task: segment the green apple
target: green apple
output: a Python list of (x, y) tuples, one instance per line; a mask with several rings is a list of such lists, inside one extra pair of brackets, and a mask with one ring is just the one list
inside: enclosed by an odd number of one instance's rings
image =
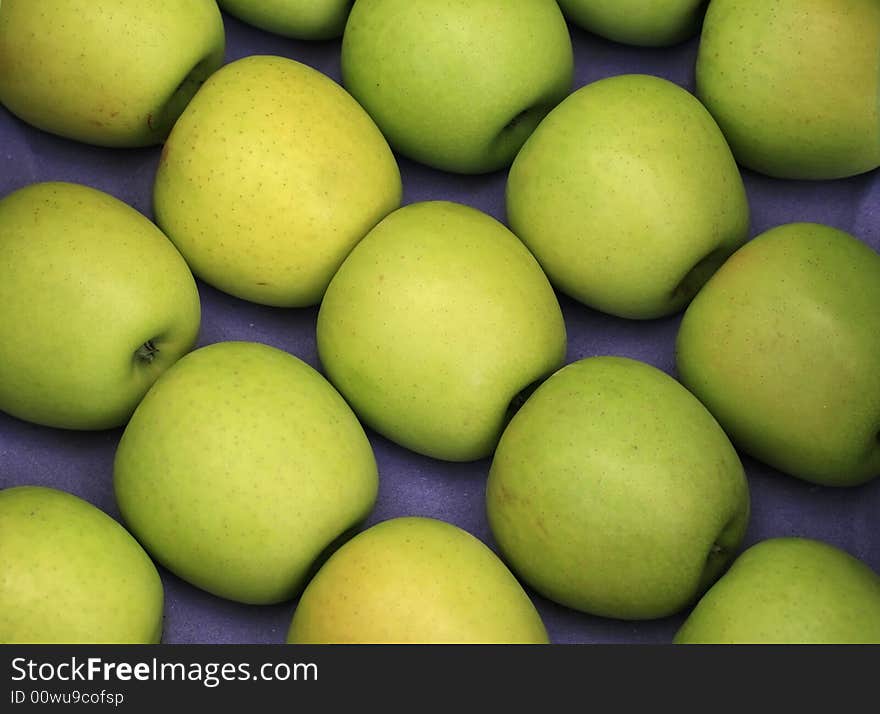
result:
[(200, 300), (194, 279), (181, 256), (158, 228), (139, 212), (114, 197), (85, 185), (57, 182), (32, 184), (0, 199), (0, 410), (31, 422), (70, 429), (104, 429), (123, 425), (156, 378), (196, 343), (200, 323)]
[(867, 172), (880, 166), (880, 8), (878, 0), (712, 0), (705, 18), (696, 67), (697, 92), (723, 129), (740, 164), (773, 177), (795, 179), (834, 179)]
[(562, 312), (550, 284), (527, 249), (498, 221), (475, 209), (451, 202), (437, 201), (407, 205), (387, 217), (353, 250), (331, 282), (321, 306), (317, 322), (317, 347), (323, 369), (365, 423), (391, 440), (416, 452), (451, 461), (475, 460), (490, 455), (507, 420), (507, 411), (520, 392), (560, 367), (566, 354), (566, 335)]
[(555, 0), (356, 0), (343, 35), (341, 62), (343, 83), (373, 117), (393, 147), (405, 156), (439, 169), (463, 173), (485, 173), (509, 166), (519, 148), (544, 115), (570, 92), (573, 79), (573, 54), (567, 24)]
[(364, 431), (344, 400), (320, 374), (296, 357), (267, 345), (243, 342), (219, 342), (189, 353), (158, 380), (134, 413), (118, 445), (114, 466), (114, 487), (122, 517), (149, 553), (179, 577), (218, 596), (246, 603), (261, 604), (285, 601), (298, 594), (317, 559), (370, 513), (377, 495), (378, 479), (376, 462)]
[(665, 0), (649, 2), (642, 0), (557, 0), (567, 18), (576, 25), (611, 40), (632, 45), (655, 47), (673, 45), (688, 39), (698, 33), (706, 5), (708, 0)]
[(292, 644), (547, 644), (547, 631), (531, 600), (508, 568), (483, 542), (461, 528), (436, 519), (421, 517), (401, 517), (383, 521), (355, 536), (332, 555), (306, 587), (294, 613), (287, 639)]
[(224, 62), (225, 36), (221, 14), (214, 0), (3, 0), (0, 4), (0, 102), (21, 119), (45, 131), (92, 144), (119, 147), (147, 146), (162, 143), (174, 122), (204, 80)]
[(877, 369), (880, 341), (880, 255), (855, 237), (827, 226), (802, 223), (776, 227), (758, 236), (732, 256), (701, 291), (684, 315), (677, 337), (676, 358), (679, 377), (718, 419), (738, 448), (781, 471), (818, 484), (833, 486), (858, 485), (880, 475), (880, 374)]
[(220, 7), (227, 12), (256, 27), (284, 36), (307, 40), (323, 40), (341, 37), (353, 0), (262, 0), (218, 0)]
[(196, 275), (218, 289), (249, 301), (275, 306), (296, 307), (317, 304), (337, 268), (354, 245), (387, 214), (400, 205), (402, 186), (397, 163), (384, 137), (358, 103), (329, 77), (299, 62), (280, 57), (251, 56), (227, 65), (209, 79), (178, 121), (164, 147), (154, 185), (154, 207), (157, 222), (185, 256)]
[(747, 526), (750, 509), (748, 485), (738, 455), (721, 428), (700, 402), (673, 378), (646, 363), (619, 357), (591, 357), (569, 364), (544, 382), (518, 411), (503, 434), (491, 465), (486, 496), (488, 522), (503, 557), (522, 579), (547, 598), (577, 610), (602, 616), (632, 620), (664, 617), (684, 609), (718, 577), (739, 548)]
[(701, 599), (674, 637), (677, 644), (880, 644), (880, 577), (867, 564), (838, 548), (817, 540), (795, 537), (766, 539), (754, 545), (737, 558), (728, 571)]
[(56, 489), (34, 486), (20, 486), (0, 490), (0, 644), (157, 644), (162, 636), (163, 586), (155, 566), (139, 544), (119, 523), (99, 509), (76, 496)]
[(748, 238), (749, 208), (742, 178), (723, 135), (709, 113), (692, 94), (665, 79), (644, 75), (620, 75), (595, 82), (572, 93), (542, 121), (515, 159), (508, 178), (506, 193), (507, 218), (512, 230), (528, 245), (557, 289), (594, 308), (626, 318), (654, 318), (680, 311), (717, 267)]

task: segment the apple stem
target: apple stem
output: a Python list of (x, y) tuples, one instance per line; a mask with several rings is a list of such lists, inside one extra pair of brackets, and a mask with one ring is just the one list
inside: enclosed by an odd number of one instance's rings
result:
[(139, 360), (150, 363), (154, 360), (159, 351), (158, 349), (151, 340), (147, 340), (144, 344), (140, 346), (136, 352), (136, 356)]

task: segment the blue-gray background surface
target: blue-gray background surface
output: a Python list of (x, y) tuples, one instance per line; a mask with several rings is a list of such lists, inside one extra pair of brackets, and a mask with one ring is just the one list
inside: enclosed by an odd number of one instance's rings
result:
[[(838, 490), (813, 486), (782, 475), (743, 456), (751, 487), (752, 515), (745, 546), (770, 536), (797, 535), (818, 538), (843, 548), (880, 570), (880, 479), (858, 489)], [(108, 192), (152, 218), (151, 189), (160, 149), (121, 150), (96, 148), (50, 135), (27, 126), (0, 107), (0, 196), (34, 181), (61, 180), (80, 182)], [(121, 430), (92, 433), (68, 432), (28, 424), (0, 413), (0, 487), (28, 484), (51, 486), (77, 494), (119, 519), (112, 491), (112, 460)], [(412, 454), (368, 430), (378, 461), (381, 482), (377, 505), (366, 525), (399, 515), (430, 515), (459, 525), (494, 547), (484, 513), (484, 492), (489, 460), (466, 464), (448, 464)], [(850, 232), (880, 251), (880, 171), (837, 182), (800, 182), (775, 180), (743, 171), (752, 211), (752, 236), (778, 224), (796, 221), (819, 221)], [(274, 606), (244, 606), (206, 594), (161, 569), (166, 595), (164, 643), (283, 643), (295, 602)], [(200, 282), (203, 318), (200, 346), (223, 340), (253, 340), (283, 348), (318, 368), (314, 333), (317, 309), (281, 309), (256, 306), (221, 293)], [(604, 353), (640, 358), (674, 375), (673, 344), (680, 316), (648, 322), (628, 321), (603, 315), (560, 296), (569, 335), (567, 362)], [(693, 91), (697, 39), (670, 49), (638, 49), (612, 43), (571, 27), (576, 63), (575, 88), (609, 75), (637, 72), (663, 76)], [(649, 622), (623, 622), (588, 616), (550, 603), (530, 591), (555, 643), (668, 643), (685, 615)], [(427, 199), (448, 199), (472, 205), (504, 221), (503, 197), (506, 171), (474, 178), (445, 174), (399, 158), (404, 184), (404, 204)], [(282, 55), (304, 62), (340, 81), (339, 42), (304, 43), (273, 36), (224, 15), (227, 33), (227, 62), (252, 54)]]

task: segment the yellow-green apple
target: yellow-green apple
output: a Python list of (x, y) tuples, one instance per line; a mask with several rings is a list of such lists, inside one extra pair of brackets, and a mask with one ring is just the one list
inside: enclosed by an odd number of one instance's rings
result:
[(875, 369), (880, 351), (880, 255), (850, 234), (824, 225), (799, 223), (779, 226), (759, 235), (734, 254), (706, 285), (686, 311), (677, 335), (676, 360), (679, 378), (708, 407), (740, 449), (779, 470), (814, 483), (832, 486), (855, 486), (880, 475), (880, 373)]
[(155, 379), (196, 343), (200, 324), (200, 302), (196, 284), (182, 257), (160, 230), (138, 211), (110, 195), (86, 186), (59, 181), (27, 185), (0, 200), (0, 410), (31, 422), (73, 429), (104, 429), (123, 425)]
[(463, 173), (484, 173), (507, 167), (540, 119), (570, 91), (573, 77), (573, 52), (566, 22), (554, 0), (357, 0), (351, 11), (343, 37), (341, 61), (343, 83), (373, 117), (393, 147), (405, 156), (439, 169)]
[(0, 490), (0, 642), (7, 644), (157, 644), (161, 638), (163, 618), (163, 586), (155, 566), (139, 544), (118, 522), (88, 502), (67, 492), (38, 486), (18, 486)]
[(220, 290), (252, 302), (290, 307), (318, 304), (333, 274), (354, 245), (388, 213), (400, 205), (402, 187), (398, 166), (389, 146), (369, 116), (346, 91), (325, 74), (293, 60), (271, 56), (251, 56), (226, 65), (207, 81), (175, 126), (164, 148), (154, 184), (154, 207), (157, 222), (185, 256), (196, 275)]
[(517, 155), (507, 179), (506, 203), (509, 226), (532, 251), (557, 289), (601, 311), (628, 318), (654, 318), (680, 311), (717, 267), (748, 238), (749, 208), (741, 176), (726, 141), (712, 117), (692, 94), (665, 79), (644, 75), (623, 75), (597, 81), (574, 92), (544, 119)]
[(697, 34), (708, 0), (664, 0), (660, 2), (646, 2), (642, 0), (557, 0), (567, 18), (576, 25), (609, 39), (626, 44), (655, 47), (672, 45), (683, 41)]
[(343, 399), (319, 373), (294, 356), (270, 346), (245, 342), (220, 342), (199, 349), (184, 357), (153, 386), (133, 415), (118, 445), (114, 466), (114, 488), (123, 519), (151, 555), (182, 579), (221, 597), (253, 604), (280, 602), (297, 595), (318, 558), (369, 514), (377, 496), (378, 476), (372, 449), (360, 424)]
[(701, 599), (675, 635), (674, 642), (680, 644), (880, 644), (880, 577), (865, 563), (843, 550), (818, 540), (796, 537), (784, 537), (759, 541), (736, 559), (728, 571)]
[(356, 246), (333, 279), (320, 307), (317, 323), (317, 347), (323, 369), (364, 422), (393, 441), (419, 453), (454, 462), (486, 457), (494, 448), (507, 419), (507, 411), (520, 392), (560, 367), (566, 354), (566, 329), (556, 295), (534, 258), (516, 237), (499, 222), (476, 209), (450, 202), (434, 201), (408, 205), (387, 217)]
[(491, 464), (486, 496), (488, 521), (501, 553), (515, 573), (547, 598), (580, 611), (622, 619), (649, 619), (672, 615), (689, 605), (719, 576), (738, 550), (747, 526), (750, 509), (748, 485), (738, 455), (718, 424), (700, 402), (673, 378), (646, 363), (619, 357), (591, 357), (571, 363), (546, 380), (518, 411), (503, 434)]
[(717, 119), (741, 165), (774, 177), (794, 179), (833, 179), (864, 173), (880, 166), (880, 4), (875, 0), (712, 0), (705, 17), (696, 67), (697, 94)]
[(323, 40), (341, 37), (353, 0), (322, 0), (318, 2), (314, 0), (217, 0), (223, 10), (256, 27), (284, 36), (307, 40)]
[(328, 559), (305, 589), (294, 613), (287, 639), (289, 643), (302, 644), (543, 644), (548, 642), (547, 631), (529, 596), (497, 555), (473, 535), (450, 523), (425, 517), (400, 517), (380, 522), (348, 541)]
[(34, 126), (65, 137), (97, 145), (123, 147), (147, 146), (162, 143), (174, 122), (205, 79), (224, 62), (225, 36), (222, 18), (215, 0), (5, 0), (0, 5), (0, 102), (14, 114)]

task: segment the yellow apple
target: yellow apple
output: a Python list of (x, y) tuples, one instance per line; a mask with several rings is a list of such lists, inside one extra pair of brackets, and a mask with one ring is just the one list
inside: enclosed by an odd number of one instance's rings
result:
[(13, 113), (34, 126), (62, 136), (97, 145), (125, 147), (156, 145), (164, 140), (174, 122), (205, 79), (224, 62), (225, 34), (221, 15), (214, 0), (3, 0), (0, 4), (0, 102)]
[(875, 0), (713, 0), (708, 8), (702, 32), (696, 68), (697, 93), (723, 129), (738, 161), (747, 167), (781, 179), (836, 179), (865, 172), (880, 167), (880, 4)]
[(506, 191), (507, 215), (511, 228), (533, 252), (557, 289), (598, 310), (632, 319), (658, 318), (681, 310), (723, 261), (748, 238), (750, 211), (743, 182), (727, 142), (713, 118), (693, 95), (670, 81), (647, 75), (620, 75), (593, 82), (570, 95), (544, 119), (517, 155), (509, 174)]
[(532, 255), (508, 229), (490, 216), (467, 206), (443, 200), (406, 205), (383, 220), (352, 252), (333, 279), (320, 308), (317, 324), (317, 346), (323, 369), (363, 421), (393, 441), (422, 454), (453, 461), (475, 460), (491, 453), (508, 418), (508, 409), (521, 392), (562, 365), (566, 350), (565, 324), (555, 293)]
[(50, 426), (75, 429), (105, 429), (123, 425), (156, 378), (194, 345), (199, 334), (201, 308), (196, 282), (179, 253), (159, 229), (138, 211), (112, 196), (87, 186), (63, 182), (44, 182), (26, 186), (0, 200), (0, 409), (21, 419)]
[(548, 641), (546, 629), (530, 598), (500, 559), (480, 540), (460, 528), (442, 521), (424, 517), (401, 517), (384, 521), (355, 536), (328, 559), (306, 588), (296, 608), (288, 634), (288, 642), (297, 644), (344, 643), (400, 643), (423, 644), (460, 643), (506, 644), (513, 643), (543, 644)]
[(178, 247), (197, 276), (219, 289), (251, 302), (290, 307), (318, 304), (333, 274), (354, 245), (388, 213), (400, 205), (402, 186), (396, 160), (375, 124), (351, 96), (329, 77), (299, 62), (280, 57), (250, 56), (227, 65), (208, 80), (177, 122), (163, 150), (153, 189), (156, 221)]
[(133, 414), (118, 445), (114, 465), (115, 494), (124, 520), (152, 556), (184, 580), (224, 598), (261, 605), (291, 599), (304, 586), (318, 558), (367, 515), (376, 499), (378, 484), (377, 467), (369, 441), (347, 404), (324, 378), (300, 359), (271, 346), (244, 342), (220, 342), (190, 353), (157, 381)]
[(19, 486), (0, 490), (0, 644), (147, 644), (160, 642), (163, 621), (163, 586), (155, 566), (136, 540), (115, 520), (91, 504), (67, 492), (39, 486)]

